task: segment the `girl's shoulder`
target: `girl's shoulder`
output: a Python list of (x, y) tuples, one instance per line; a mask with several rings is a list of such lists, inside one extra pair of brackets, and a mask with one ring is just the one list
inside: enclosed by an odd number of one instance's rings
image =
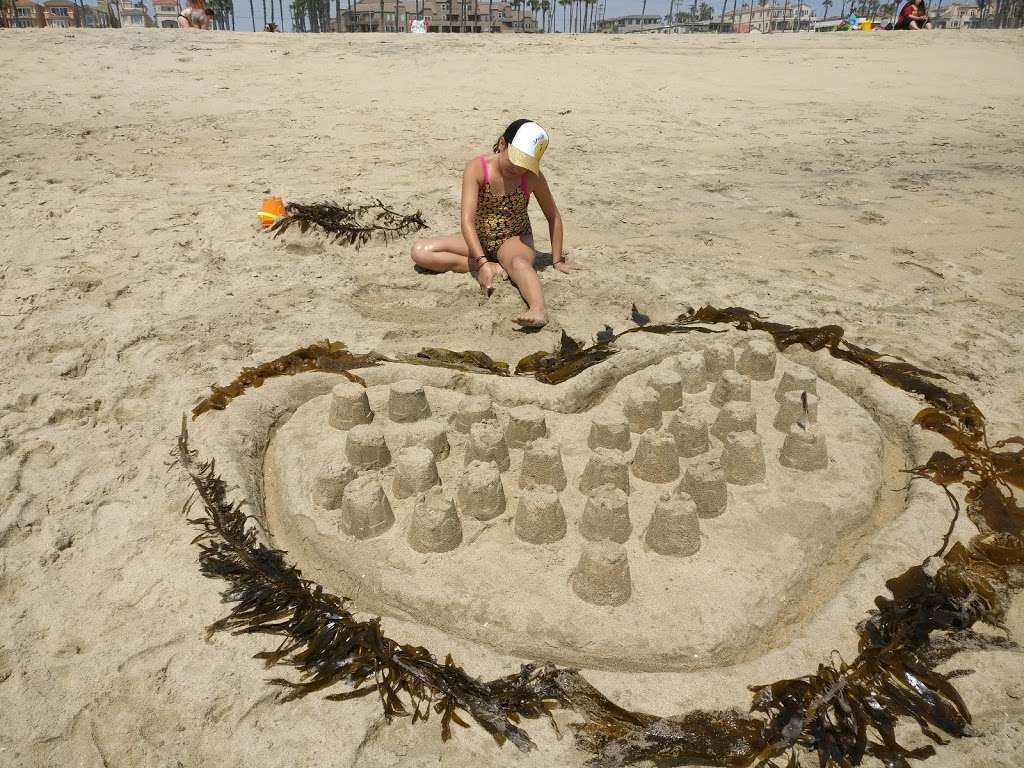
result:
[[(464, 177), (467, 177), (477, 182), (481, 187), (485, 184), (490, 174), (489, 160), (486, 155), (479, 155), (466, 162), (464, 169)], [(486, 169), (483, 164), (488, 164)]]

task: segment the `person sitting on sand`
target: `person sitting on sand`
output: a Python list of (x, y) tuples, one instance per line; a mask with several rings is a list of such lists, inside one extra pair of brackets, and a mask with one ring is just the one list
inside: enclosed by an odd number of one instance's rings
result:
[(894, 29), (899, 30), (916, 30), (924, 28), (929, 25), (925, 7), (924, 0), (914, 0), (911, 2), (907, 2), (900, 11), (898, 19)]
[(178, 15), (178, 22), (179, 28), (203, 29), (207, 31), (210, 27), (210, 22), (213, 14), (206, 9), (205, 0), (189, 0), (189, 5)]
[(494, 277), (508, 276), (520, 292), (529, 309), (514, 321), (523, 327), (538, 328), (547, 323), (547, 313), (539, 279), (534, 267), (536, 255), (527, 207), (532, 193), (548, 221), (554, 270), (565, 273), (569, 268), (562, 255), (562, 219), (538, 164), (549, 143), (548, 133), (535, 122), (521, 118), (510, 124), (494, 145), (492, 156), (482, 155), (468, 162), (463, 173), (461, 208), (461, 234), (421, 239), (412, 246), (411, 257), (417, 266), (433, 272), (468, 272), (474, 274), (484, 292), (490, 296)]

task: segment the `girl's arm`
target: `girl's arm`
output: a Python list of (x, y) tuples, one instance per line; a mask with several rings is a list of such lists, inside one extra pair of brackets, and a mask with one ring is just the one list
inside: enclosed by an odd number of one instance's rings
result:
[(561, 217), (545, 178), (542, 174), (537, 174), (534, 191), (536, 199), (549, 223), (549, 234), (551, 246), (553, 266), (559, 271), (568, 272), (568, 266), (562, 257), (563, 243), (563, 226)]
[(461, 232), (467, 244), (469, 252), (469, 264), (471, 271), (476, 271), (486, 258), (475, 227), (475, 218), (480, 186), (482, 182), (482, 171), (478, 160), (468, 162), (464, 170), (462, 185), (461, 214), (460, 220)]

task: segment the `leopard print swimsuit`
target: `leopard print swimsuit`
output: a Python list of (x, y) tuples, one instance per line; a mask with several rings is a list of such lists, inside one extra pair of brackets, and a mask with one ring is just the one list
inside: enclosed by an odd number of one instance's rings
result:
[(533, 234), (527, 210), (529, 201), (527, 175), (523, 174), (518, 188), (501, 195), (494, 193), (489, 184), (489, 166), (485, 156), (479, 156), (484, 176), (484, 184), (480, 189), (475, 218), (475, 228), (482, 247), (488, 260), (496, 262), (498, 251), (503, 243), (513, 237)]

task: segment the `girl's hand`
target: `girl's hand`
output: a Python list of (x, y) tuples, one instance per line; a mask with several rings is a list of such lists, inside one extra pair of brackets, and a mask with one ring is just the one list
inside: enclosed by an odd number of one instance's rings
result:
[(570, 270), (568, 263), (564, 259), (557, 261), (553, 262), (553, 268), (561, 273), (568, 274)]

